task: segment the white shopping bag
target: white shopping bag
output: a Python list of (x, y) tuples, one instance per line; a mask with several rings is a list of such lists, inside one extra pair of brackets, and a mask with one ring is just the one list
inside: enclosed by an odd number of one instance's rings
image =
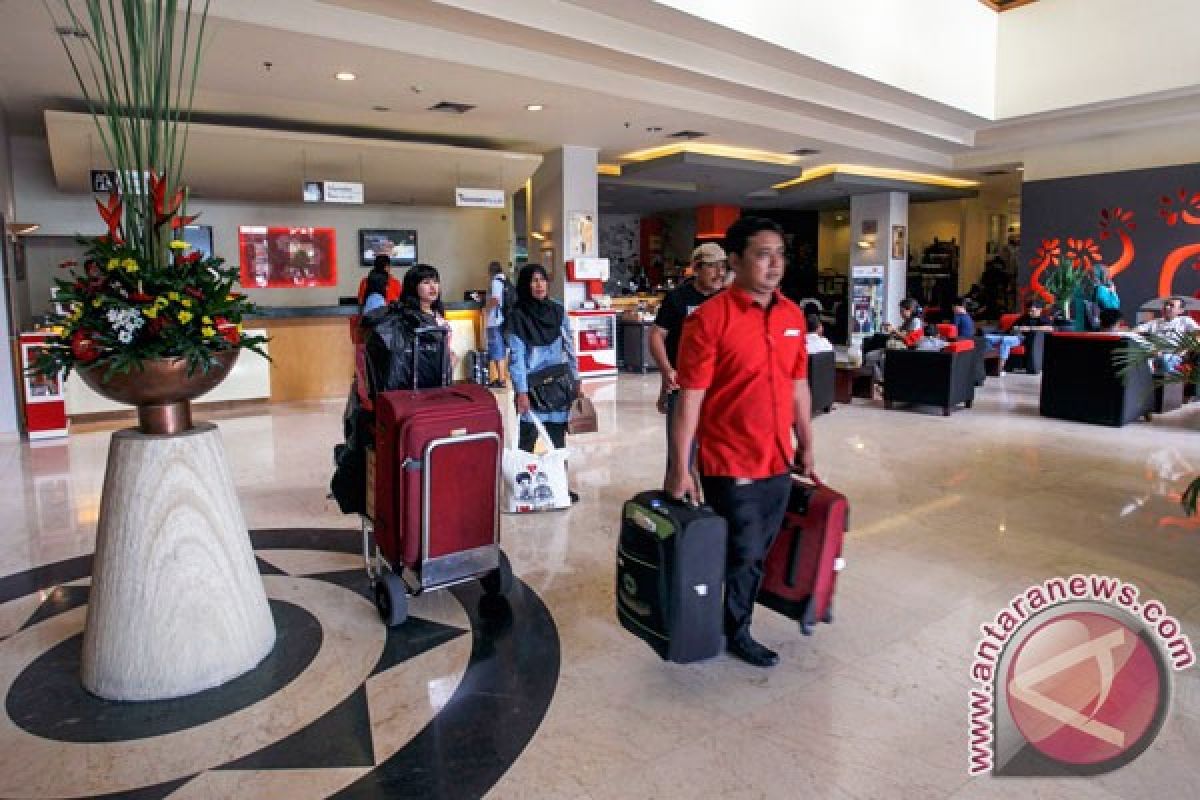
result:
[(567, 448), (556, 449), (540, 420), (532, 414), (528, 417), (538, 430), (539, 439), (547, 449), (541, 455), (520, 450), (517, 445), (518, 437), (514, 435), (503, 455), (502, 473), (503, 509), (508, 513), (522, 513), (569, 508), (571, 504), (566, 473)]

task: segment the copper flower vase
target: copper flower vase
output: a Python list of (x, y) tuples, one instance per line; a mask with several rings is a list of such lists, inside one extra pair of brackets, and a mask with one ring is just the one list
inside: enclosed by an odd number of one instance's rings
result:
[(105, 379), (106, 367), (101, 366), (78, 369), (79, 373), (84, 382), (96, 392), (112, 401), (137, 406), (139, 431), (146, 434), (176, 434), (192, 429), (192, 422), (190, 402), (216, 387), (228, 374), (240, 351), (233, 349), (216, 353), (215, 362), (206, 372), (199, 368), (189, 375), (188, 361), (183, 358), (149, 359), (143, 362), (142, 369), (134, 368), (127, 373), (116, 373)]

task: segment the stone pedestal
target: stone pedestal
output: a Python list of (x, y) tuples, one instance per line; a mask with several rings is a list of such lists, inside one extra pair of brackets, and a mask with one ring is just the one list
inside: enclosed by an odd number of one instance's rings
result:
[(255, 667), (274, 647), (274, 624), (216, 426), (205, 424), (177, 435), (147, 435), (134, 430), (119, 430), (111, 439), (100, 512), (93, 575), (82, 654), (82, 682), (90, 692), (111, 700), (138, 701), (184, 696), (223, 684)]

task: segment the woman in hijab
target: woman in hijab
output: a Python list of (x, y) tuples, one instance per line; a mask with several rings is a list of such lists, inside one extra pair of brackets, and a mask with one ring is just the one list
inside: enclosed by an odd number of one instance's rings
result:
[[(569, 363), (573, 377), (578, 381), (578, 368), (576, 356), (571, 345), (572, 339), (564, 307), (549, 297), (549, 280), (546, 270), (539, 264), (529, 264), (521, 269), (516, 285), (517, 299), (507, 322), (506, 339), (510, 352), (510, 376), (515, 393), (515, 404), (520, 423), (519, 448), (533, 452), (537, 439), (537, 428), (524, 417), (532, 412), (541, 421), (556, 448), (564, 448), (569, 409), (532, 410), (528, 390), (528, 378), (531, 373), (558, 364)], [(570, 492), (573, 503), (578, 499), (576, 493)]]

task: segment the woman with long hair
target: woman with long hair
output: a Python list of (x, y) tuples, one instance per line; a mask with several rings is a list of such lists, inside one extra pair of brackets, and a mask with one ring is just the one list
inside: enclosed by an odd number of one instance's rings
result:
[(440, 291), (440, 274), (436, 268), (428, 264), (421, 263), (410, 268), (404, 276), (400, 301), (403, 308), (416, 313), (422, 318), (423, 324), (437, 325), (447, 330), (446, 342), (452, 370), (457, 364), (458, 358), (451, 345), (451, 325), (445, 317), (445, 310)]
[[(537, 428), (525, 418), (532, 413), (542, 423), (556, 448), (564, 448), (570, 406), (559, 409), (532, 409), (528, 388), (529, 374), (551, 366), (567, 363), (577, 383), (578, 369), (576, 356), (571, 345), (571, 337), (566, 312), (562, 305), (549, 297), (549, 279), (546, 270), (540, 264), (528, 264), (521, 269), (515, 288), (517, 297), (506, 325), (506, 339), (510, 352), (510, 376), (515, 393), (516, 411), (520, 419), (519, 446), (522, 450), (533, 451), (538, 437)], [(571, 491), (572, 503), (579, 497)]]

